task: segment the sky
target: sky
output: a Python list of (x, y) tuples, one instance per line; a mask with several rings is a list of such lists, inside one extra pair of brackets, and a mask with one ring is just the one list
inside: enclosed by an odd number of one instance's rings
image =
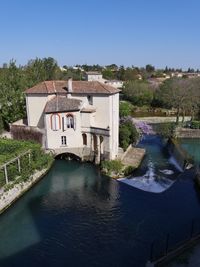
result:
[(60, 66), (66, 65), (85, 64), (95, 64), (106, 65), (114, 63), (118, 65), (132, 66), (132, 65), (141, 67), (151, 63), (157, 68), (173, 67), (187, 69), (188, 67), (200, 69), (200, 0), (80, 0), (0, 0), (0, 65), (13, 59), (19, 64), (25, 65), (28, 60), (38, 57), (43, 58), (48, 56), (55, 58)]

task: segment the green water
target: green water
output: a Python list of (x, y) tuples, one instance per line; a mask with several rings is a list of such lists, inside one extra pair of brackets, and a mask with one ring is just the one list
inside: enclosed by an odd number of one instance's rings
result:
[[(106, 267), (145, 267), (150, 255), (150, 249), (153, 241), (154, 246), (153, 257), (158, 257), (165, 251), (166, 241), (166, 235), (170, 233), (169, 247), (187, 238), (191, 231), (191, 222), (200, 215), (200, 195), (194, 185), (193, 178), (194, 174), (192, 169), (186, 171), (179, 176), (170, 188), (159, 194), (150, 193), (102, 175), (97, 167), (89, 163), (83, 163), (74, 161), (56, 160), (47, 175), (0, 217), (0, 267)], [(176, 176), (175, 167), (172, 167), (161, 140), (155, 136), (150, 136), (143, 139), (139, 145), (147, 148), (147, 156), (137, 175), (144, 176), (146, 168), (150, 169), (149, 174), (157, 177), (160, 171), (167, 170), (173, 171)], [(144, 164), (151, 160), (155, 165), (153, 170)], [(200, 220), (196, 221), (194, 231), (200, 231)]]
[(200, 163), (200, 139), (189, 139), (183, 138), (185, 139), (180, 139), (180, 144), (183, 149), (192, 157), (195, 161), (196, 162)]

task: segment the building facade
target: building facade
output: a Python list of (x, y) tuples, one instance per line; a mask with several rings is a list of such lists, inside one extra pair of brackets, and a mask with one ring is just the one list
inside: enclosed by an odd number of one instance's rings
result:
[(97, 162), (101, 159), (115, 159), (118, 154), (118, 147), (119, 143), (118, 139), (119, 119), (119, 90), (111, 86), (95, 81), (73, 81), (70, 79), (67, 81), (46, 81), (26, 90), (26, 103), (28, 126), (39, 128), (44, 134), (44, 145), (46, 149), (57, 151), (60, 153), (68, 152), (88, 157), (92, 155), (96, 157)]

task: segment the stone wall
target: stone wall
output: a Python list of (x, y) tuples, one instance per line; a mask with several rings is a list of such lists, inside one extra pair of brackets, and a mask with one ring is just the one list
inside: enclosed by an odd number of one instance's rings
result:
[(182, 128), (178, 127), (175, 132), (176, 139), (177, 138), (200, 138), (200, 129), (194, 129), (186, 128)]

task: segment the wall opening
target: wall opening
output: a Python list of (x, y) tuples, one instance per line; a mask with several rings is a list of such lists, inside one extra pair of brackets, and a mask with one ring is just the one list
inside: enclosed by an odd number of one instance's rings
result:
[(84, 132), (82, 135), (83, 143), (83, 145), (87, 145), (87, 136)]

